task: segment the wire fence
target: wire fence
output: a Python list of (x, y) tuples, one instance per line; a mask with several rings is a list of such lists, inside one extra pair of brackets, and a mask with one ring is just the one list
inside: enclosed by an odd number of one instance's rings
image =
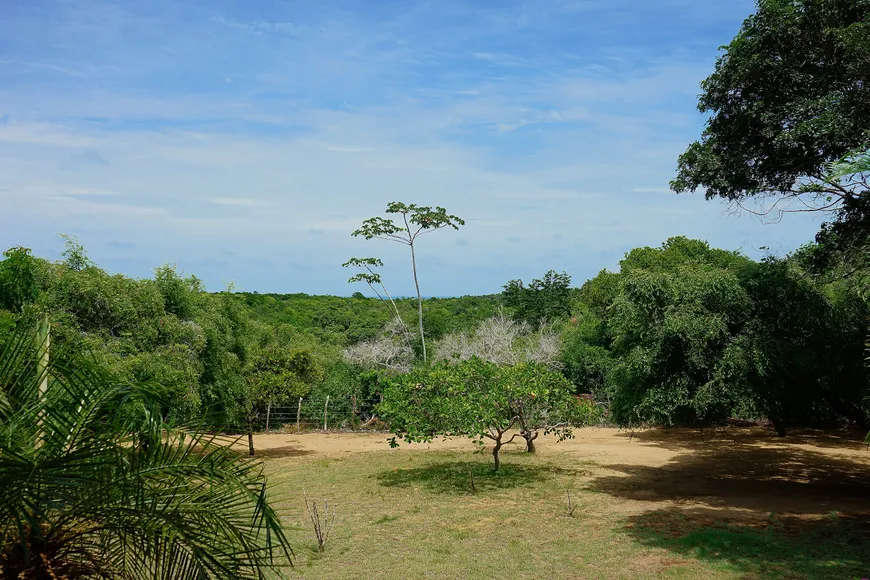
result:
[(371, 398), (349, 397), (332, 397), (327, 395), (299, 398), (294, 404), (270, 408), (260, 413), (254, 425), (255, 429), (260, 432), (349, 431), (386, 431), (386, 425), (378, 419), (375, 413), (375, 406), (381, 402), (380, 396)]
[[(380, 395), (369, 397), (319, 395), (303, 397), (289, 404), (262, 409), (252, 423), (253, 431), (260, 433), (281, 432), (285, 433), (308, 432), (388, 432), (388, 425), (379, 419), (375, 411), (378, 404), (383, 401)], [(588, 397), (602, 411), (596, 425), (602, 426), (611, 425), (607, 402), (595, 401)], [(227, 430), (242, 433), (247, 430), (247, 426), (238, 425)]]

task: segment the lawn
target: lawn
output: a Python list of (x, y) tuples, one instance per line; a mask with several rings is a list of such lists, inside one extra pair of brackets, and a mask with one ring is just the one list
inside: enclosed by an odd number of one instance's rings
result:
[[(296, 568), (288, 572), (289, 577), (330, 578), (859, 578), (870, 575), (870, 454), (855, 437), (807, 432), (783, 439), (759, 429), (724, 429), (713, 432), (651, 430), (633, 434), (610, 429), (583, 429), (575, 440), (558, 443), (545, 439), (534, 456), (515, 446), (504, 453), (502, 471), (493, 474), (489, 453), (474, 453), (474, 446), (463, 440), (390, 450), (383, 435), (321, 434), (274, 434), (257, 438), (292, 541), (297, 549)], [(304, 491), (311, 500), (327, 500), (338, 509), (335, 526), (324, 553), (318, 553), (302, 496)], [(575, 510), (568, 514), (568, 494)]]

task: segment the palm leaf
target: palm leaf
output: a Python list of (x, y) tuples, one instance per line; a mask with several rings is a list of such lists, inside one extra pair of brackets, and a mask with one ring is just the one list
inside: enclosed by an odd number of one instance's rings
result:
[(240, 457), (199, 430), (172, 428), (161, 420), (160, 408), (167, 391), (158, 385), (123, 383), (82, 358), (56, 356), (47, 368), (49, 389), (42, 395), (33, 333), (17, 332), (0, 340), (0, 576), (151, 578), (262, 578), (269, 569), (290, 564), (292, 554), (278, 516), (270, 506), (262, 463)]

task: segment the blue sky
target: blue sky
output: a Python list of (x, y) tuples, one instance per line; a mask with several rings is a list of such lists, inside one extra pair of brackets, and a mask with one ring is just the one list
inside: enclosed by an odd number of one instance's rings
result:
[(578, 284), (603, 268), (614, 268), (625, 251), (681, 233), (758, 257), (763, 246), (782, 254), (813, 238), (819, 218), (793, 215), (777, 224), (762, 224), (754, 215), (730, 215), (725, 204), (667, 192), (679, 153), (700, 134), (704, 120), (695, 107), (700, 81), (710, 73), (720, 45), (727, 43), (754, 8), (753, 1), (640, 0), (457, 1), (202, 1), (6, 0), (0, 34), (0, 246), (25, 245), (43, 257), (56, 258), (61, 250), (59, 231), (79, 237), (99, 265), (131, 276), (149, 276), (155, 266), (172, 261), (218, 290), (230, 281), (242, 290), (347, 294), (353, 291), (340, 264), (351, 256), (378, 255), (387, 263), (384, 275), (393, 294), (412, 293), (408, 259), (401, 246), (352, 238), (349, 232), (393, 200), (443, 206), (468, 220), (460, 232), (443, 231), (420, 241), (422, 290), (430, 296), (497, 292), (507, 279), (536, 277), (549, 269), (566, 270)]

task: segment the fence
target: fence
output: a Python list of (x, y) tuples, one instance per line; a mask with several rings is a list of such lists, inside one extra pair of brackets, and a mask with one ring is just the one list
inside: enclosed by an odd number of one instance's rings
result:
[(374, 407), (382, 401), (379, 396), (373, 398), (345, 397), (334, 397), (326, 396), (299, 398), (294, 405), (275, 407), (259, 415), (254, 427), (259, 431), (361, 431), (384, 430), (386, 426), (375, 416)]
[[(388, 427), (376, 417), (375, 406), (382, 401), (380, 396), (366, 398), (353, 396), (333, 397), (329, 395), (322, 395), (300, 398), (290, 405), (275, 407), (261, 412), (253, 424), (255, 431), (261, 432), (348, 431), (385, 431)], [(597, 425), (601, 426), (610, 425), (608, 403), (598, 401), (594, 403), (603, 411)], [(244, 432), (245, 428), (239, 428), (238, 432)]]

